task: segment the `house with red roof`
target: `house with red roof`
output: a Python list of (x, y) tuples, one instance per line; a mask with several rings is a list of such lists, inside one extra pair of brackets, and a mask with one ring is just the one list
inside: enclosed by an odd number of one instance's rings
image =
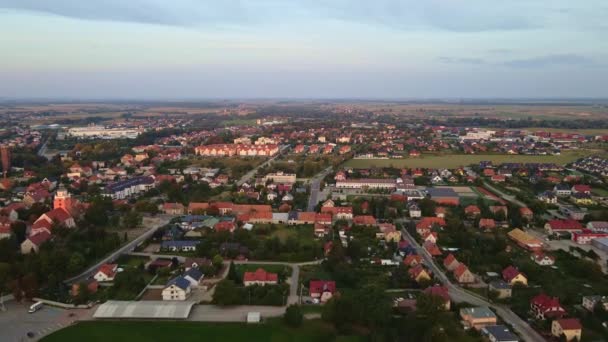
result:
[(268, 272), (261, 268), (259, 268), (254, 272), (245, 272), (243, 276), (243, 282), (244, 286), (259, 285), (276, 285), (278, 282), (278, 276), (276, 273), (272, 273)]
[(416, 225), (416, 230), (419, 235), (423, 235), (425, 232), (430, 231), (434, 228), (441, 228), (445, 227), (446, 224), (444, 219), (443, 218), (435, 217), (423, 217)]
[(555, 261), (555, 257), (552, 256), (541, 252), (539, 252), (531, 255), (531, 260), (532, 260), (539, 265), (544, 266), (550, 266), (554, 265)]
[(551, 334), (555, 337), (560, 339), (564, 336), (566, 341), (580, 341), (582, 333), (582, 325), (580, 321), (576, 318), (569, 318), (565, 319), (557, 319), (552, 322), (551, 329)]
[(587, 194), (591, 194), (591, 187), (588, 185), (576, 184), (578, 185), (574, 185), (571, 190), (572, 194), (582, 193)]
[(419, 283), (423, 281), (429, 281), (432, 279), (431, 276), (431, 272), (427, 270), (421, 265), (420, 264), (413, 267), (408, 270), (408, 273), (411, 279), (415, 280), (418, 284)]
[(481, 211), (480, 208), (475, 205), (470, 205), (466, 207), (465, 207), (464, 211), (466, 216), (471, 219), (475, 218), (481, 215)]
[(450, 299), (448, 288), (445, 286), (438, 285), (434, 285), (427, 288), (423, 291), (425, 294), (438, 297), (442, 299), (444, 303), (443, 308), (444, 310), (449, 311), (451, 302)]
[(455, 257), (454, 255), (450, 253), (444, 260), (443, 263), (444, 267), (449, 271), (453, 271), (454, 270), (458, 267), (460, 263), (459, 262)]
[(460, 264), (454, 269), (453, 274), (456, 281), (460, 284), (465, 284), (474, 283), (476, 280), (474, 274), (469, 270), (467, 266), (462, 263), (458, 263)]
[(328, 302), (327, 301), (332, 298), (336, 291), (336, 285), (335, 281), (321, 280), (311, 280), (309, 284), (309, 293), (312, 298), (320, 299), (318, 300), (322, 303)]
[(104, 264), (100, 266), (100, 267), (97, 271), (93, 277), (96, 281), (101, 282), (108, 282), (113, 281), (115, 277), (118, 272), (118, 265), (116, 264)]
[(528, 280), (524, 273), (520, 272), (516, 267), (512, 266), (509, 266), (502, 271), (502, 276), (505, 282), (509, 283), (511, 285), (515, 285), (517, 284), (527, 286), (528, 284)]
[(227, 231), (232, 233), (235, 229), (235, 225), (233, 221), (221, 221), (217, 223), (216, 223), (213, 228), (216, 231)]
[(51, 239), (51, 235), (48, 231), (44, 231), (34, 235), (30, 235), (21, 245), (20, 248), (22, 254), (28, 254), (32, 252), (38, 253), (40, 246)]
[(570, 233), (579, 232), (583, 230), (582, 224), (575, 220), (571, 219), (562, 220), (558, 219), (553, 219), (555, 220), (550, 220), (546, 223), (544, 227), (548, 234), (565, 233)]
[(332, 217), (330, 214), (326, 214), (318, 213), (315, 217), (315, 223), (323, 224), (324, 225), (331, 225), (332, 223)]
[(426, 232), (420, 237), (422, 237), (422, 241), (425, 243), (428, 242), (435, 243), (433, 244), (437, 243), (438, 236), (437, 232)]
[(425, 242), (423, 246), (428, 253), (432, 256), (439, 256), (442, 254), (440, 250), (436, 244), (431, 242)]
[(559, 298), (555, 297), (550, 297), (543, 293), (533, 298), (530, 303), (531, 310), (534, 316), (538, 319), (543, 320), (549, 318), (549, 319), (562, 318), (566, 315), (566, 310), (560, 305)]
[(32, 227), (30, 234), (35, 234), (42, 230), (46, 230), (51, 234), (51, 228), (53, 224), (58, 224), (68, 228), (72, 228), (76, 226), (74, 218), (65, 209), (61, 208), (57, 208), (49, 211), (41, 215), (34, 223)]
[(518, 209), (520, 210), (519, 211), (521, 218), (531, 221), (533, 218), (533, 214), (532, 210), (527, 207), (522, 207)]
[(405, 257), (403, 261), (403, 264), (408, 267), (413, 267), (418, 265), (422, 263), (422, 258), (420, 255), (410, 254)]
[(358, 215), (353, 218), (353, 224), (355, 225), (370, 226), (374, 226), (377, 224), (376, 220), (373, 216), (369, 215)]
[(164, 203), (162, 206), (162, 210), (165, 214), (170, 215), (183, 215), (185, 211), (185, 208), (183, 204), (179, 203)]
[(479, 224), (478, 225), (480, 230), (490, 231), (495, 229), (496, 228), (496, 224), (494, 220), (495, 219), (487, 218), (483, 218), (479, 220)]

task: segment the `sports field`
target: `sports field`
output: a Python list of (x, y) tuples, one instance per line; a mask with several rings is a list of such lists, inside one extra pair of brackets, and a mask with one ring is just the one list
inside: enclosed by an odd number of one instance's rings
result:
[(287, 327), (280, 322), (275, 320), (270, 323), (250, 325), (243, 323), (164, 322), (142, 322), (92, 321), (82, 322), (58, 331), (42, 339), (43, 342), (85, 341), (90, 342), (124, 341), (135, 342), (153, 342), (176, 341), (184, 342), (197, 341), (213, 342), (240, 341), (279, 341), (302, 342), (308, 341), (329, 342), (333, 341), (344, 342), (356, 342), (363, 341), (364, 337), (354, 336), (336, 336), (333, 329), (319, 321), (306, 321), (302, 327), (294, 329)]
[(506, 163), (555, 163), (559, 165), (563, 165), (584, 157), (590, 155), (601, 153), (596, 150), (580, 150), (564, 152), (560, 155), (552, 156), (512, 155), (506, 155), (502, 154), (498, 155), (458, 155), (454, 154), (446, 155), (423, 155), (418, 158), (388, 159), (352, 159), (346, 162), (344, 166), (356, 168), (388, 167), (407, 168), (446, 168), (450, 169), (473, 164), (477, 164), (481, 161), (491, 161), (495, 164)]

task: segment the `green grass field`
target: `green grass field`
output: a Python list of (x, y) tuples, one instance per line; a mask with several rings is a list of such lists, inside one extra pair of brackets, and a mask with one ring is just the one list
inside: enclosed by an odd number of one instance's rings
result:
[(352, 159), (346, 162), (343, 166), (357, 168), (386, 167), (409, 168), (446, 168), (450, 169), (479, 163), (481, 161), (491, 161), (496, 164), (508, 162), (511, 163), (554, 163), (562, 165), (593, 154), (600, 154), (600, 151), (592, 150), (581, 150), (579, 151), (569, 151), (556, 156), (507, 155), (457, 155), (453, 154), (440, 156), (439, 155), (425, 156), (424, 154), (419, 158), (389, 159), (381, 159), (375, 160), (371, 159)]
[(54, 333), (41, 340), (45, 342), (85, 341), (92, 342), (119, 341), (140, 342), (152, 342), (175, 341), (185, 342), (194, 341), (218, 342), (243, 341), (280, 341), (301, 342), (316, 341), (321, 342), (330, 341), (351, 342), (364, 341), (363, 337), (355, 336), (336, 336), (334, 330), (319, 321), (307, 321), (302, 327), (295, 329), (286, 327), (276, 319), (268, 323), (253, 325), (247, 325), (243, 323), (212, 323), (190, 322), (134, 322), (98, 321), (82, 322)]

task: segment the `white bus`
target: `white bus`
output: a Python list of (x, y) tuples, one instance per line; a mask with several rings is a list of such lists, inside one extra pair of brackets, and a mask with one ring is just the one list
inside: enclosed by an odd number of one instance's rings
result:
[(28, 313), (33, 313), (37, 311), (43, 307), (44, 303), (39, 301), (31, 305), (28, 311)]

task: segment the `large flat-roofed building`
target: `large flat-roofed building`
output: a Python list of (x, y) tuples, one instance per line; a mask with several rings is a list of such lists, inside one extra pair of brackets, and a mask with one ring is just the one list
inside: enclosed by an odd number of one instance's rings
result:
[(348, 179), (346, 180), (341, 180), (336, 182), (336, 188), (345, 189), (360, 189), (364, 188), (377, 189), (395, 189), (397, 183), (395, 179)]
[(149, 190), (155, 187), (155, 183), (153, 178), (148, 176), (140, 176), (129, 179), (112, 183), (106, 186), (102, 193), (105, 196), (111, 197), (113, 200), (124, 199), (129, 197)]
[(266, 175), (263, 179), (264, 182), (271, 181), (275, 183), (290, 184), (296, 183), (296, 174), (287, 173), (281, 172), (278, 172), (274, 173), (270, 173)]
[(517, 243), (521, 247), (528, 250), (533, 251), (538, 251), (542, 250), (542, 241), (521, 230), (516, 228), (508, 233), (508, 237)]
[(184, 320), (188, 318), (195, 302), (191, 301), (117, 301), (111, 300), (99, 305), (93, 316), (95, 319), (157, 319)]
[(426, 189), (427, 194), (429, 195), (432, 200), (439, 204), (452, 205), (458, 205), (460, 197), (452, 188), (446, 187), (437, 188), (431, 187)]
[(84, 127), (73, 127), (68, 130), (68, 135), (79, 138), (90, 138), (113, 139), (119, 139), (124, 138), (133, 139), (140, 135), (143, 130), (134, 128), (107, 128), (103, 126), (86, 126)]
[(603, 251), (608, 253), (608, 238), (604, 237), (605, 238), (600, 238), (594, 239), (591, 241), (591, 245)]

